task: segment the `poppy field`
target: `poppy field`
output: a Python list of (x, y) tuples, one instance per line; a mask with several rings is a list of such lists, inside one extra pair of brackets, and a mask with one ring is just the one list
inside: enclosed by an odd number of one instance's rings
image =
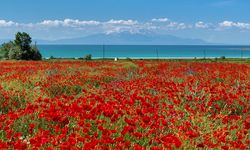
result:
[(209, 62), (177, 62), (136, 60), (138, 61), (81, 61), (65, 60), (63, 61), (0, 61), (0, 149), (43, 149), (47, 150), (60, 149), (64, 150), (97, 149), (132, 149), (137, 150), (184, 149), (250, 149), (250, 64), (245, 64)]

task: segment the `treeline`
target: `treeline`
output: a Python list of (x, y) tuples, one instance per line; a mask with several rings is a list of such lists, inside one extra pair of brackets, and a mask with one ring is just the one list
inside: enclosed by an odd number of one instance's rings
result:
[(7, 43), (2, 44), (2, 45), (0, 48), (0, 58), (4, 59), (8, 59), (13, 60), (11, 59), (18, 60), (41, 60), (42, 58), (42, 56), (38, 49), (36, 45), (32, 45), (32, 39), (28, 33), (22, 32), (18, 32), (15, 37), (15, 40)]

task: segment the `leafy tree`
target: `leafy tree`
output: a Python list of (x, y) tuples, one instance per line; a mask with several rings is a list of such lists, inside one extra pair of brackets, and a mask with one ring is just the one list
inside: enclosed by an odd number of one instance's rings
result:
[(14, 40), (15, 44), (21, 48), (23, 50), (27, 50), (31, 49), (31, 46), (32, 40), (29, 34), (28, 34), (24, 32), (23, 33), (19, 32), (16, 34), (16, 39)]
[(34, 46), (32, 46), (31, 51), (31, 56), (30, 56), (32, 60), (41, 60), (42, 58), (42, 56), (40, 52), (39, 51), (39, 50), (36, 45)]
[(1, 57), (6, 58), (8, 58), (8, 54), (10, 49), (15, 46), (14, 45), (14, 44), (11, 40), (10, 42), (2, 44), (2, 48), (1, 46), (0, 51)]
[(32, 41), (30, 35), (24, 32), (23, 33), (19, 32), (16, 35), (16, 39), (14, 41), (15, 45), (19, 47), (21, 51), (21, 59), (28, 60), (30, 60), (32, 57), (32, 52), (31, 48), (32, 50), (31, 45)]
[(21, 60), (22, 59), (22, 55), (21, 50), (18, 46), (12, 46), (9, 50), (8, 55), (8, 59), (12, 59)]
[(3, 44), (1, 48), (0, 49), (0, 53), (2, 53), (2, 57), (6, 58), (7, 59), (27, 60), (41, 60), (42, 58), (42, 56), (38, 49), (36, 45), (34, 46), (31, 45), (32, 41), (32, 39), (29, 34), (28, 34), (24, 32), (18, 32), (14, 41), (11, 41), (8, 43)]

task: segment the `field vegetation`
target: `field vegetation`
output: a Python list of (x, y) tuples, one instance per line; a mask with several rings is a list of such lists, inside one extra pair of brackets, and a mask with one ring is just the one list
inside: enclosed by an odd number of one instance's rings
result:
[(250, 149), (250, 67), (248, 63), (238, 63), (202, 61), (165, 61), (161, 60), (155, 61), (146, 60), (126, 61), (106, 61), (94, 60), (90, 61), (76, 60), (50, 60), (48, 61), (0, 61), (0, 149), (92, 149), (133, 149), (137, 150), (150, 149), (154, 150), (163, 149)]

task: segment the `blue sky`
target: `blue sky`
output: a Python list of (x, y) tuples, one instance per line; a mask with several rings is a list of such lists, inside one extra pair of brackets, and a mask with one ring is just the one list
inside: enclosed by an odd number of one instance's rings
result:
[(52, 40), (57, 39), (78, 37), (102, 33), (108, 34), (124, 32), (136, 33), (168, 34), (186, 38), (197, 38), (214, 43), (237, 44), (250, 44), (250, 0), (34, 0), (1, 0), (0, 19), (0, 39), (11, 38), (16, 31), (25, 31), (30, 33), (33, 37), (41, 39), (48, 39)]

